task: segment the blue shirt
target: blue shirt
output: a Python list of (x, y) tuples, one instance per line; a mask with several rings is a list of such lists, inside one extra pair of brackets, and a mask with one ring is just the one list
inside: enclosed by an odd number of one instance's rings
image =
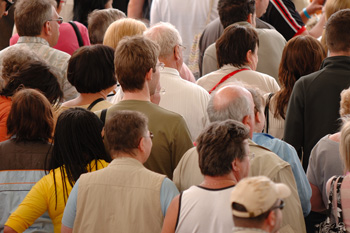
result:
[(310, 213), (311, 209), (311, 205), (310, 200), (312, 193), (310, 185), (302, 166), (296, 151), (293, 146), (287, 143), (268, 134), (262, 133), (254, 133), (252, 140), (259, 145), (264, 147), (270, 150), (276, 154), (282, 159), (290, 164), (294, 175), (303, 212), (303, 215), (306, 216)]

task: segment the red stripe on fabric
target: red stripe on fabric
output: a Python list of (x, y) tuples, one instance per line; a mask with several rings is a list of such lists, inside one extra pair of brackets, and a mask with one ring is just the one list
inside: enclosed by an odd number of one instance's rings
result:
[(299, 31), (300, 30), (300, 26), (295, 23), (294, 20), (291, 20), (292, 17), (294, 19), (287, 9), (282, 5), (281, 5), (279, 1), (273, 0), (278, 7), (281, 11), (283, 14), (285, 19), (287, 19), (290, 24), (294, 27), (296, 31)]

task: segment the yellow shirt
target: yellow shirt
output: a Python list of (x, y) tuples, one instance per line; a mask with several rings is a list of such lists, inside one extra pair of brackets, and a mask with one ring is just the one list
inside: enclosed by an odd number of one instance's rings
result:
[[(54, 227), (54, 233), (61, 233), (61, 222), (65, 206), (65, 202), (63, 196), (63, 186), (61, 178), (60, 168), (55, 168), (55, 177), (57, 188), (57, 207), (56, 204), (56, 200), (54, 180), (53, 173), (52, 171), (36, 183), (19, 206), (18, 207), (15, 212), (13, 212), (5, 224), (13, 229), (18, 232), (22, 232), (26, 230), (29, 226), (33, 224), (35, 220), (47, 211), (53, 223)], [(100, 159), (96, 169), (94, 162), (91, 162), (91, 171), (98, 170), (108, 166), (108, 163)], [(66, 202), (68, 199), (68, 197), (72, 189), (67, 178), (66, 180), (68, 195), (66, 198)]]

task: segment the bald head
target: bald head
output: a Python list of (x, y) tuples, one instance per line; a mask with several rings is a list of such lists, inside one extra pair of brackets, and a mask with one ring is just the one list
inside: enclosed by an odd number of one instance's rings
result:
[(253, 130), (253, 122), (246, 122), (247, 120), (254, 121), (254, 104), (251, 93), (246, 89), (242, 87), (234, 85), (230, 85), (224, 87), (219, 90), (212, 96), (207, 109), (208, 115), (211, 122), (219, 121), (223, 121), (229, 119), (237, 120), (249, 126), (252, 132)]
[(174, 50), (177, 45), (182, 44), (182, 40), (180, 35), (178, 31), (172, 24), (168, 23), (161, 22), (156, 24), (144, 33), (145, 37), (146, 37), (156, 42), (160, 46), (161, 50), (159, 57), (159, 59), (163, 59), (171, 57), (174, 55)]

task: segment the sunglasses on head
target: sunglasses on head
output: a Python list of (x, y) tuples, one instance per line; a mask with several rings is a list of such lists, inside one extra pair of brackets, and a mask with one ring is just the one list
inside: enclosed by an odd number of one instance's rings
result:
[(5, 11), (8, 11), (10, 8), (14, 3), (9, 1), (10, 0), (4, 0), (6, 3), (6, 7)]

